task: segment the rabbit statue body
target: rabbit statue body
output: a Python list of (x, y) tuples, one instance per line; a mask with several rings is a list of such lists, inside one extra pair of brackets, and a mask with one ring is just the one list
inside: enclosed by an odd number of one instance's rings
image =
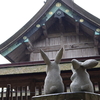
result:
[(77, 92), (81, 91), (94, 92), (93, 85), (90, 79), (90, 77), (87, 71), (85, 70), (93, 67), (94, 67), (99, 63), (94, 59), (90, 59), (83, 62), (79, 62), (78, 60), (74, 59), (72, 61), (72, 69), (73, 75), (72, 73), (71, 79), (72, 83), (70, 85), (71, 92)]
[(63, 53), (63, 49), (64, 48), (60, 49), (54, 61), (50, 61), (46, 54), (45, 55), (44, 51), (40, 50), (41, 55), (44, 60), (45, 64), (46, 62), (47, 67), (46, 74), (47, 74), (45, 79), (44, 86), (44, 94), (58, 93), (63, 92), (64, 92), (64, 85), (62, 79), (60, 75), (60, 70), (58, 64), (60, 61)]

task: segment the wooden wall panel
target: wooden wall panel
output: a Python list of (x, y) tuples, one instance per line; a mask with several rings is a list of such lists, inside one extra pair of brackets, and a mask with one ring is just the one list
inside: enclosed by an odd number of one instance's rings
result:
[(87, 37), (87, 36), (81, 33), (79, 34), (77, 34), (73, 32), (71, 33), (67, 33), (61, 34), (59, 33), (49, 34), (47, 38), (41, 39), (40, 39), (33, 44), (33, 51), (30, 55), (30, 61), (36, 61), (40, 60), (38, 61), (42, 60), (40, 53), (40, 49), (43, 49), (46, 53), (50, 59), (54, 59), (58, 50), (62, 47), (64, 48), (63, 57), (64, 58), (68, 58), (83, 57), (94, 56), (98, 55), (98, 51), (96, 47), (94, 46), (94, 42), (92, 38), (91, 37)]
[(53, 38), (49, 38), (49, 45), (51, 46), (56, 45), (60, 45), (61, 43), (61, 37), (53, 37), (55, 38), (51, 37)]
[(44, 40), (40, 40), (42, 41), (36, 41), (33, 46), (34, 48), (37, 47), (41, 47), (46, 45), (46, 41)]

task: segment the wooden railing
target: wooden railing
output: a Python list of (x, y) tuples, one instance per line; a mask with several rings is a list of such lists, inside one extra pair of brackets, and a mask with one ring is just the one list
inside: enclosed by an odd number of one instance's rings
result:
[(18, 87), (15, 88), (16, 90), (13, 89), (9, 83), (7, 86), (5, 91), (4, 89), (6, 88), (4, 88), (2, 88), (1, 91), (0, 96), (0, 100), (31, 100), (30, 95), (30, 91), (27, 90), (27, 87), (22, 87), (16, 88)]
[[(0, 78), (0, 100), (31, 100), (32, 97), (38, 95), (43, 95), (44, 93), (43, 89), (44, 81), (46, 74), (45, 72), (40, 72), (42, 73), (34, 73), (24, 74), (8, 75), (1, 75)], [(100, 93), (100, 68), (96, 68), (88, 70), (89, 73), (91, 77), (92, 83), (93, 81), (94, 89), (95, 93)], [(70, 83), (71, 83), (70, 78), (72, 74), (73, 73), (69, 70), (66, 70), (61, 72), (61, 76), (62, 76), (65, 87), (65, 92), (70, 92), (70, 87), (69, 89)], [(73, 100), (74, 100), (76, 99), (70, 99)], [(77, 100), (81, 100), (79, 99), (77, 99)], [(83, 100), (84, 100), (86, 99), (81, 99)], [(67, 99), (69, 100), (71, 100), (69, 99)], [(97, 98), (96, 100), (98, 100)]]

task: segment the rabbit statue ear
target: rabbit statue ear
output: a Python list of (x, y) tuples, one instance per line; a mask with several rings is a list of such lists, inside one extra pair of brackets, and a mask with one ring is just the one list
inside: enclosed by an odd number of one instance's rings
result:
[(61, 48), (58, 52), (56, 56), (55, 61), (57, 64), (59, 63), (62, 57), (63, 53), (63, 48)]
[(40, 49), (40, 51), (41, 55), (44, 60), (44, 61), (48, 66), (51, 62), (48, 57), (42, 49)]
[(81, 63), (82, 62), (77, 61), (79, 60), (74, 59), (73, 58), (72, 63), (74, 69), (78, 69), (80, 67)]
[(90, 59), (85, 61), (80, 65), (87, 69), (95, 67), (98, 63), (99, 62), (94, 59)]

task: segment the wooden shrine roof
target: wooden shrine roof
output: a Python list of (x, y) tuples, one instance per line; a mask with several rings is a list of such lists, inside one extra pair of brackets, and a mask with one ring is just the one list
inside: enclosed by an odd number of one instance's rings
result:
[[(0, 75), (4, 75), (17, 74), (22, 74), (33, 73), (46, 72), (46, 65), (37, 65), (31, 66), (33, 65), (29, 66), (24, 66), (18, 67), (20, 66), (12, 67), (0, 68)], [(66, 64), (60, 64), (60, 69), (63, 70), (70, 70), (71, 63), (66, 63), (68, 64), (64, 63)]]
[[(28, 61), (28, 56), (24, 54), (26, 49), (25, 42), (32, 40), (32, 42), (36, 41), (38, 38), (43, 32), (42, 32), (43, 30), (41, 29), (44, 24), (46, 24), (47, 28), (51, 25), (48, 24), (52, 24), (49, 19), (53, 19), (55, 17), (51, 17), (58, 11), (56, 10), (61, 10), (67, 15), (65, 16), (69, 16), (70, 21), (71, 20), (73, 19), (75, 24), (76, 21), (80, 23), (83, 30), (87, 33), (92, 36), (94, 36), (94, 34), (100, 34), (100, 19), (92, 15), (83, 9), (73, 2), (73, 0), (47, 0), (47, 1), (37, 14), (26, 24), (17, 32), (10, 38), (2, 44), (0, 46), (0, 53), (11, 62), (15, 62)], [(20, 56), (16, 56), (15, 56), (15, 54), (17, 55), (19, 54)], [(16, 57), (15, 60), (12, 56)]]
[[(46, 66), (42, 60), (40, 63), (36, 62), (31, 62), (21, 63), (7, 64), (0, 65), (0, 75), (11, 75), (14, 74), (12, 75), (17, 74), (22, 74), (35, 73), (46, 72)], [(71, 70), (71, 64), (70, 60), (66, 62), (66, 60), (62, 60), (64, 61), (60, 61), (62, 62), (59, 64), (61, 72), (62, 71)], [(98, 64), (95, 68), (100, 68), (100, 57), (98, 60), (99, 63)]]

